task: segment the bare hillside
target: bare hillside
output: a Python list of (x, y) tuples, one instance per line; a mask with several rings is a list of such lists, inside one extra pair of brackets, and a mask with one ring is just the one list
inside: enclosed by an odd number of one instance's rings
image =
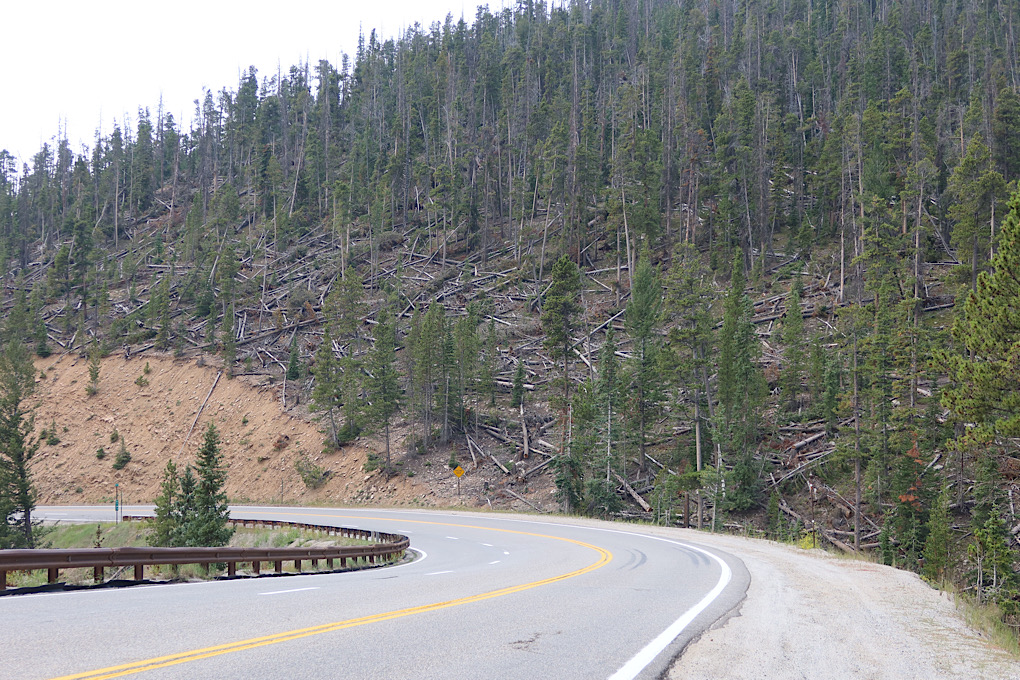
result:
[[(216, 365), (200, 365), (194, 358), (176, 360), (169, 356), (148, 354), (127, 359), (114, 355), (102, 361), (98, 394), (88, 397), (85, 388), (89, 381), (88, 361), (73, 354), (36, 360), (40, 375), (36, 421), (37, 434), (55, 424), (57, 444), (44, 441), (32, 464), (40, 503), (92, 503), (113, 500), (114, 485), (119, 483), (126, 503), (151, 503), (156, 496), (165, 462), (173, 458), (180, 466), (193, 460), (209, 421), (216, 423), (228, 469), (227, 492), (232, 502), (344, 504), (366, 502), (388, 505), (460, 505), (528, 508), (528, 504), (502, 492), (488, 495), (486, 484), (495, 465), (475, 467), (464, 453), (461, 495), (457, 497), (457, 482), (447, 466), (449, 451), (429, 457), (404, 455), (401, 443), (404, 426), (396, 427), (394, 441), (399, 474), (387, 478), (380, 472), (365, 473), (364, 466), (370, 451), (381, 452), (384, 444), (369, 436), (336, 453), (323, 453), (323, 438), (303, 404), (283, 409), (277, 384), (270, 384), (267, 377), (228, 379)], [(294, 465), (301, 459), (325, 472), (325, 483), (319, 489), (309, 489)], [(551, 490), (541, 483), (517, 491), (539, 507), (552, 505)], [(122, 442), (132, 458), (121, 471), (112, 467)], [(101, 447), (105, 457), (96, 457)]]

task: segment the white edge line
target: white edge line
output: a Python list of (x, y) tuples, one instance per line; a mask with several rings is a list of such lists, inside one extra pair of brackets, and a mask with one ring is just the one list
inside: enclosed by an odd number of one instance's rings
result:
[(608, 680), (632, 680), (642, 671), (668, 646), (678, 637), (689, 624), (719, 596), (731, 580), (732, 574), (730, 567), (719, 557), (707, 551), (692, 545), (661, 539), (695, 550), (708, 556), (715, 560), (721, 566), (721, 575), (716, 585), (703, 599), (688, 610), (665, 630), (649, 643), (615, 673)]
[(288, 589), (289, 590), (274, 591), (258, 593), (260, 595), (272, 595), (289, 593), (305, 591), (316, 590), (320, 587), (304, 587), (306, 588)]

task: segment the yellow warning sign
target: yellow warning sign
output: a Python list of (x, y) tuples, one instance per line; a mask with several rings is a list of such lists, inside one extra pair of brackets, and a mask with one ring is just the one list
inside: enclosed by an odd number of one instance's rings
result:
[(462, 467), (458, 465), (453, 471), (453, 472), (458, 478), (464, 475), (465, 471)]

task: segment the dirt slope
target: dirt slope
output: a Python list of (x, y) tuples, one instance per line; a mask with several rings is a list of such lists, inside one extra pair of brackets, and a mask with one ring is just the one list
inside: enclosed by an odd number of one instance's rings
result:
[[(127, 359), (114, 355), (102, 361), (98, 394), (87, 396), (88, 360), (71, 354), (36, 361), (43, 378), (38, 381), (37, 432), (56, 422), (57, 445), (43, 443), (32, 464), (40, 504), (90, 503), (113, 500), (114, 485), (119, 483), (126, 503), (151, 503), (155, 498), (166, 461), (173, 458), (179, 466), (193, 461), (208, 423), (213, 421), (221, 434), (221, 446), (228, 469), (227, 492), (232, 502), (340, 504), (366, 502), (389, 505), (486, 505), (500, 498), (486, 499), (481, 493), (486, 477), (483, 470), (470, 469), (462, 482), (463, 494), (458, 499), (456, 481), (445, 465), (420, 459), (402, 461), (400, 474), (387, 478), (380, 473), (365, 473), (363, 467), (370, 450), (382, 451), (382, 441), (369, 437), (336, 453), (322, 454), (323, 438), (303, 405), (283, 410), (277, 385), (268, 384), (267, 376), (227, 378), (217, 366), (199, 365), (194, 358), (176, 360), (169, 356), (148, 354)], [(316, 490), (308, 489), (295, 469), (295, 462), (303, 456), (330, 473), (324, 486)], [(132, 459), (122, 471), (111, 467), (121, 444), (110, 442), (115, 430), (123, 440)], [(398, 423), (394, 440), (400, 442), (402, 429)], [(208, 395), (208, 400), (196, 424), (196, 415)], [(101, 461), (96, 454), (101, 446), (107, 454)], [(135, 383), (140, 376), (149, 382), (145, 387)]]

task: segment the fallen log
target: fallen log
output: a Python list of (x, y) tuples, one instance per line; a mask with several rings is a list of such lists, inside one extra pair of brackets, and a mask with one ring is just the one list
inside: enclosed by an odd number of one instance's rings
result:
[(630, 485), (625, 479), (615, 472), (614, 475), (618, 481), (622, 484), (624, 488), (639, 505), (643, 508), (645, 512), (651, 512), (652, 508)]
[(502, 490), (506, 492), (506, 493), (516, 499), (521, 501), (525, 503), (540, 513), (545, 514), (546, 511), (540, 508), (519, 494), (515, 492), (508, 488), (507, 488)]

